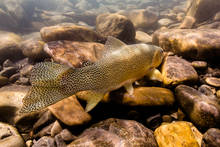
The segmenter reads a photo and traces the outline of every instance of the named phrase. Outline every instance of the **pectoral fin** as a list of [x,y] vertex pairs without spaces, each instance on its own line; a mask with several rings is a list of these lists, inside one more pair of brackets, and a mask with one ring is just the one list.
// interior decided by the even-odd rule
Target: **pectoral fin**
[[163,81],[163,77],[161,73],[158,69],[154,69],[148,74],[149,78],[149,79],[154,80],[156,80],[162,82]]
[[103,98],[104,97],[104,93],[97,92],[93,91],[89,91],[91,92],[88,92],[86,98],[87,96],[86,100],[87,98],[87,104],[85,110],[87,112],[91,111]]
[[129,94],[129,95],[133,95],[134,90],[132,84],[133,83],[128,83],[124,85],[124,86],[126,90]]

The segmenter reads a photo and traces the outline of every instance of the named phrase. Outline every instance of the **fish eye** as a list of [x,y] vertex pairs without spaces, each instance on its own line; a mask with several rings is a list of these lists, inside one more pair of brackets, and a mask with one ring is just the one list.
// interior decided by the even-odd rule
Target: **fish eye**
[[162,55],[163,53],[164,52],[162,48],[160,51]]

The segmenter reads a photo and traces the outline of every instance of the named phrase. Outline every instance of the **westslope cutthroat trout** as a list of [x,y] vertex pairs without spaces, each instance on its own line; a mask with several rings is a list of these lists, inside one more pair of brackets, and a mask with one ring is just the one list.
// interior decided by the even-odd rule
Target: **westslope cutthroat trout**
[[39,63],[34,66],[32,70],[30,81],[32,86],[27,94],[23,99],[23,105],[20,111],[22,113],[26,113],[42,109],[46,107],[72,95],[80,91],[89,91],[89,93],[86,107],[85,109],[87,112],[93,109],[103,98],[105,93],[116,89],[122,86],[124,86],[128,93],[132,95],[133,91],[132,83],[137,80],[147,75],[152,79],[161,79],[161,74],[156,68],[161,64],[163,56],[163,50],[159,47],[151,45],[143,44],[139,44],[127,45],[117,39],[113,37],[109,37],[105,45],[106,50],[105,50],[101,59],[94,63],[81,68],[72,68],[67,66],[54,63],[50,62],[45,62]]

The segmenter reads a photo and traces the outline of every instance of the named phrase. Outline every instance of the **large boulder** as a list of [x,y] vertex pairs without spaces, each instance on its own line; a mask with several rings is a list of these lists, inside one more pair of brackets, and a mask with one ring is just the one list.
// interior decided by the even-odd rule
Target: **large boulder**
[[44,48],[45,52],[49,54],[54,60],[61,63],[66,64],[72,67],[72,66],[77,67],[81,67],[84,62],[87,61],[95,62],[98,58],[100,58],[102,53],[104,50],[104,45],[99,43],[91,42],[85,42],[67,41],[54,41],[46,44]]
[[22,53],[22,51],[19,46],[19,45],[22,40],[22,38],[14,33],[8,32],[6,32],[0,31],[0,63],[3,63],[4,60],[9,59],[13,61],[18,60],[16,59],[20,59],[24,57]]
[[68,147],[83,146],[88,146],[92,147],[99,146],[110,146],[119,147],[138,146],[142,146],[153,147],[157,147],[157,143],[155,139],[152,131],[146,128],[141,124],[135,121],[131,120],[124,120],[111,118],[106,120],[105,120],[94,125],[90,128],[85,130],[79,137],[70,144],[69,143]]
[[220,11],[220,4],[219,0],[190,0],[190,4],[187,11],[187,16],[191,16],[195,18],[197,23],[200,23],[204,21],[208,20],[213,17],[214,17],[217,12]]
[[101,36],[91,29],[83,26],[79,26],[71,23],[66,23],[62,24],[59,24],[54,26],[44,27],[40,30],[41,36],[43,40],[43,41],[47,42],[54,41],[63,40],[80,41],[97,42],[104,42],[105,39]]
[[217,97],[209,96],[208,96],[193,88],[185,85],[180,85],[175,89],[176,93],[176,97],[178,102],[183,110],[188,116],[194,124],[203,129],[206,129],[214,127],[220,127],[220,101]]
[[130,43],[134,43],[135,39],[135,29],[133,23],[126,17],[122,15],[118,14],[109,14],[105,13],[107,14],[100,14],[96,19],[96,28],[97,32],[98,32],[106,37],[108,36],[112,36],[117,38],[123,41],[123,42]]
[[165,29],[163,30],[159,30],[154,33],[153,38],[153,43],[161,47],[166,51],[171,51],[175,53],[176,54],[183,56],[187,58],[199,59],[203,59],[218,60],[220,56],[220,39],[219,41],[220,35],[220,30],[214,29]]

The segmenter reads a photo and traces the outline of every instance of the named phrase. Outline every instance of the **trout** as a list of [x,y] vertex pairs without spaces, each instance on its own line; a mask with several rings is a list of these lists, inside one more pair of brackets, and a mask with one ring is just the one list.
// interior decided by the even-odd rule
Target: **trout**
[[33,68],[31,74],[30,80],[31,84],[31,88],[27,94],[23,99],[23,105],[19,113],[27,113],[35,111],[40,110],[74,94],[81,91],[89,91],[87,102],[85,110],[87,112],[93,109],[102,99],[106,93],[124,86],[127,91],[131,96],[133,94],[133,90],[132,83],[144,76],[148,76],[152,79],[156,79],[161,81],[162,76],[160,72],[156,68],[161,64],[163,57],[163,51],[160,47],[152,45],[143,44],[139,44],[127,45],[121,41],[113,37],[108,37],[105,46],[105,50],[101,58],[93,64],[89,64],[81,68],[73,68],[63,65],[51,62],[44,62],[36,64]]

